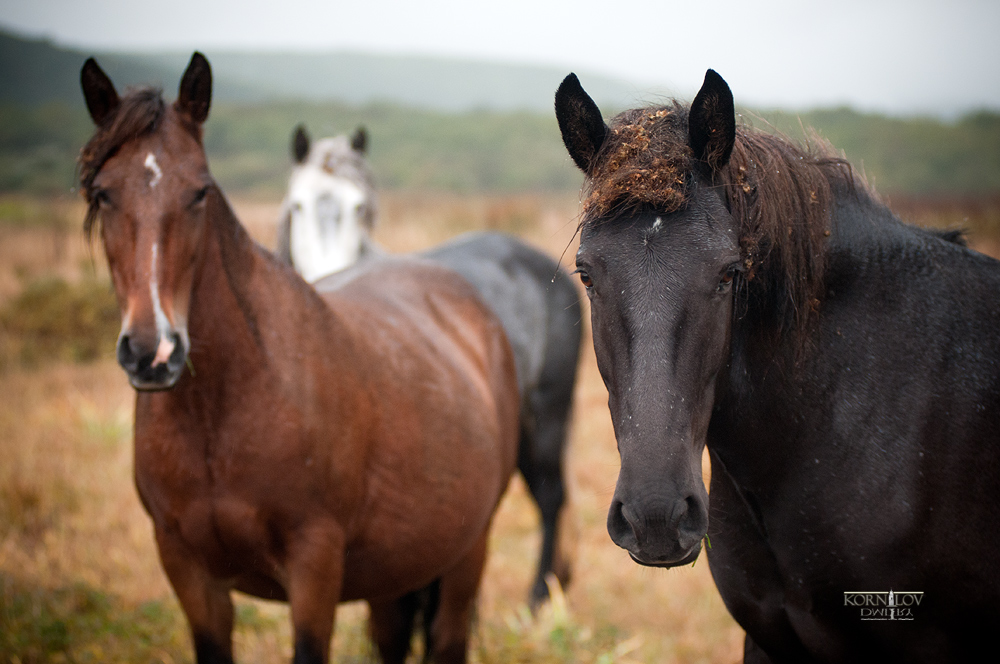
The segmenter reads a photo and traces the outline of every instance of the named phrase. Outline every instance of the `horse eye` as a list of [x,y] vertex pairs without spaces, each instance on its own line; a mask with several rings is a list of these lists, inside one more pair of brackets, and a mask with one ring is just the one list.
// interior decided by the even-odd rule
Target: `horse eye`
[[110,202],[110,198],[106,191],[102,189],[98,189],[93,195],[93,200],[96,205],[100,207],[107,206]]
[[731,286],[734,279],[739,270],[736,266],[730,266],[723,275],[718,285],[717,290],[719,292],[723,292]]
[[208,188],[207,186],[200,189],[196,192],[191,204],[192,206],[197,205],[204,201],[207,195]]
[[589,291],[593,286],[593,282],[589,274],[585,271],[581,269],[578,269],[574,272],[577,273],[582,283]]

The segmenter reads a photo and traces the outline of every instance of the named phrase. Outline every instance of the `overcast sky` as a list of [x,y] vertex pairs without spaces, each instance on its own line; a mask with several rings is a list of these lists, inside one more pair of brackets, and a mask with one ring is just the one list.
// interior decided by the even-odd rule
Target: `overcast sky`
[[1000,0],[839,0],[820,2],[785,0],[571,0],[496,0],[487,3],[474,0],[183,0],[0,0],[0,25],[33,36],[47,36],[62,45],[95,50],[229,50],[328,51],[351,50],[378,53],[439,55],[555,66],[574,71],[607,74],[689,98],[700,84],[706,68],[714,68],[728,81],[739,104],[797,109],[844,104],[896,114],[930,113],[949,116],[975,108],[1000,108]]

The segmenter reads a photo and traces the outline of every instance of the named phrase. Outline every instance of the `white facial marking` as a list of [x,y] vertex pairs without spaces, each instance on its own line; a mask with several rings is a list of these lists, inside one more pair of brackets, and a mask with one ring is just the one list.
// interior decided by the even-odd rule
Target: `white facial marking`
[[651,230],[655,232],[659,230],[662,225],[662,219],[659,217],[657,217],[651,227]]
[[145,168],[153,174],[149,184],[150,188],[155,188],[162,177],[162,171],[157,162],[154,153],[148,153],[144,163]]
[[162,308],[158,288],[158,275],[157,271],[158,251],[158,243],[153,243],[152,248],[150,286],[150,290],[157,330],[159,335],[159,342],[152,366],[154,367],[167,362],[175,347],[175,343],[171,338],[170,331],[171,327],[169,321]]
[[290,248],[296,270],[308,281],[313,282],[331,273],[344,269],[357,261],[363,244],[369,235],[363,225],[359,213],[367,198],[364,190],[351,180],[327,174],[319,169],[304,167],[294,174],[289,193],[287,207],[292,210],[290,233]]

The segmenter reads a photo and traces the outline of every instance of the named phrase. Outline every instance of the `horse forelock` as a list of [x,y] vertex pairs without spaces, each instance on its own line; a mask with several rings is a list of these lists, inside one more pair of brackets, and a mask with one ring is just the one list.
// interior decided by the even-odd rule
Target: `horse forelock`
[[[715,184],[723,187],[729,210],[738,222],[741,253],[746,269],[745,278],[783,296],[779,304],[782,327],[802,331],[808,327],[822,300],[826,238],[829,233],[835,185],[868,191],[867,185],[856,177],[847,161],[834,155],[829,145],[813,140],[803,148],[783,136],[764,133],[744,125],[738,128],[730,161],[716,175]],[[623,112],[610,121],[608,133],[585,183],[582,226],[599,224],[645,207],[664,213],[678,212],[690,203],[690,185],[699,166],[688,143],[688,108],[674,101],[672,105],[647,107]]]
[[318,140],[310,151],[306,164],[319,169],[332,176],[345,178],[360,184],[369,189],[374,189],[374,179],[370,168],[364,156],[353,149],[347,137],[341,136]]
[[687,110],[674,101],[673,105],[630,110],[617,115],[610,123],[607,137],[596,156],[593,167],[588,175],[583,206],[584,217],[598,217],[648,204],[666,213],[679,210],[687,200],[686,176],[691,169],[692,154],[687,142]]
[[93,187],[93,181],[106,162],[126,143],[153,132],[158,128],[166,112],[166,106],[159,89],[151,88],[140,88],[129,92],[123,97],[111,120],[98,128],[94,135],[82,149],[78,159],[79,180],[82,192],[88,204],[88,209],[84,223],[84,232],[89,237],[92,233],[97,214],[97,207]]

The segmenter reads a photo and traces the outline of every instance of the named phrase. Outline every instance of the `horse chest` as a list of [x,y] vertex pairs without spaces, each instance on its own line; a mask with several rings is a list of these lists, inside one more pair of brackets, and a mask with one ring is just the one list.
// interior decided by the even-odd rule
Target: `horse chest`
[[204,557],[221,577],[250,573],[280,579],[286,547],[296,528],[316,520],[338,521],[338,514],[347,514],[358,501],[359,489],[342,480],[335,469],[347,464],[343,459],[333,457],[303,436],[293,436],[279,426],[255,427],[233,426],[220,431],[196,426],[185,427],[181,418],[163,419],[169,426],[145,427],[141,417],[137,418],[135,479],[140,496],[158,529],[178,536],[188,548]]

